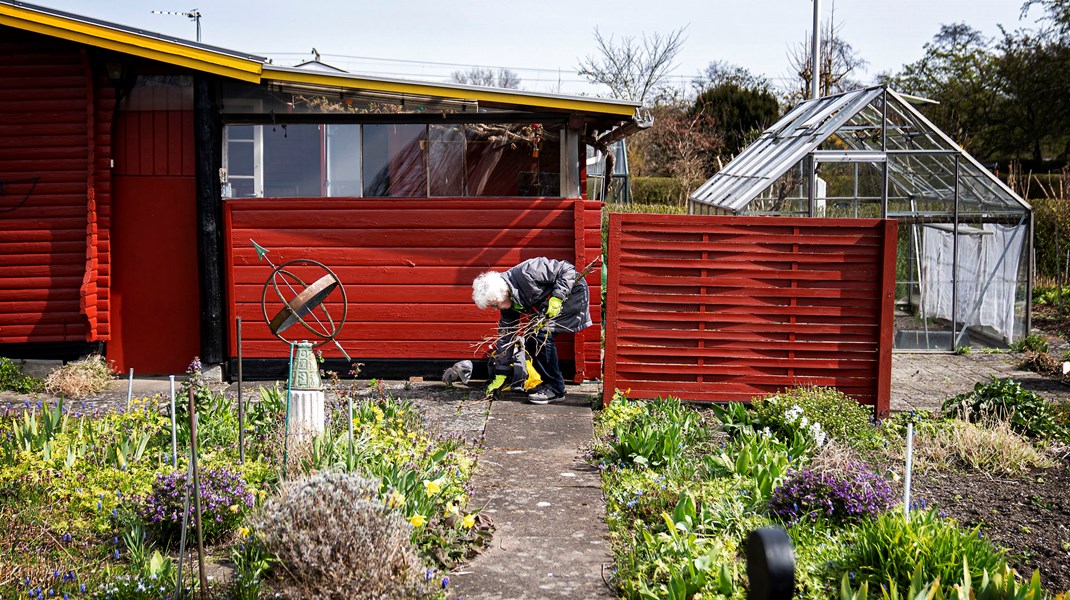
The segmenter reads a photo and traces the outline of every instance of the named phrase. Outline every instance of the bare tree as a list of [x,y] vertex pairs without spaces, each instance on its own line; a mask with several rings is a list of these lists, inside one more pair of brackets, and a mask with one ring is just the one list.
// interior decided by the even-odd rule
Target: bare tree
[[[852,46],[840,37],[841,25],[834,24],[834,6],[833,12],[824,26],[820,41],[821,49],[819,81],[819,93],[823,96],[858,88],[862,85],[851,78],[851,73],[867,64],[865,60],[858,56]],[[788,99],[791,103],[798,102],[809,97],[810,83],[812,79],[812,47],[809,41],[803,41],[789,52],[789,61],[794,73],[798,77],[797,86],[789,90]]]
[[631,36],[625,36],[616,41],[612,35],[607,40],[596,27],[594,35],[597,46],[597,54],[588,56],[579,63],[578,73],[593,83],[607,85],[613,97],[647,104],[663,88],[665,79],[675,68],[675,60],[681,49],[684,41],[684,27],[664,35],[657,33],[648,36],[644,33],[639,40]]
[[514,72],[505,68],[500,68],[496,71],[489,68],[473,67],[466,71],[454,71],[450,77],[450,81],[455,83],[487,87],[494,87],[508,89],[519,89],[521,81],[519,76]]
[[706,90],[726,84],[733,84],[744,89],[771,92],[775,91],[773,84],[764,76],[751,73],[748,69],[722,60],[710,62],[700,74],[692,80],[692,86],[696,93],[700,94]]

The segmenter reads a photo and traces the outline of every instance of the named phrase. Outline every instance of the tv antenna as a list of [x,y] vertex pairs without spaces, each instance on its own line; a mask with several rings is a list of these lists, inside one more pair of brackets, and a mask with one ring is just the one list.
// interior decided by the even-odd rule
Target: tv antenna
[[201,14],[197,8],[185,12],[169,11],[162,11],[152,10],[151,13],[156,14],[179,16],[183,16],[188,18],[196,23],[196,41],[201,43],[201,27],[200,22]]

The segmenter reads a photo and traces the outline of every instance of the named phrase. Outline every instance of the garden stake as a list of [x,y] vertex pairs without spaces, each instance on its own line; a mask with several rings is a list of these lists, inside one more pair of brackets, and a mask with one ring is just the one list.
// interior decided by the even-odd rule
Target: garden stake
[[354,440],[352,398],[350,394],[347,394],[348,420],[348,426],[349,440],[348,453],[347,472],[351,472],[353,468],[353,444]]
[[131,403],[132,399],[132,388],[134,372],[134,368],[130,368],[129,373],[128,388],[127,407],[129,407]]
[[[180,534],[180,549],[178,559],[176,583],[177,587],[176,592],[176,599],[181,600],[182,597],[183,585],[182,573],[183,569],[183,559],[185,554],[186,540],[186,536],[188,528],[188,519],[190,498],[190,482],[193,476],[192,469],[193,462],[191,457],[187,471],[187,476],[185,485],[184,506],[182,517],[182,524]],[[172,406],[173,404],[173,394],[172,396]]]
[[238,410],[239,432],[239,463],[244,465],[244,412],[242,390],[242,353],[241,349],[242,333],[242,320],[239,315],[236,320],[237,356],[237,381],[238,385],[237,396]]
[[175,385],[175,375],[169,375],[170,389],[170,406],[172,445],[172,463],[174,471],[178,469],[177,460],[177,435],[176,430],[177,426],[176,421]]
[[285,482],[286,478],[288,459],[289,417],[290,413],[291,391],[293,375],[293,359],[295,343],[290,342],[290,349],[289,370],[287,386],[287,393],[286,414],[285,419],[286,429],[284,437],[284,454],[282,480]]
[[197,418],[195,410],[195,398],[193,386],[190,386],[189,392],[191,437],[191,469],[193,473],[193,493],[195,505],[195,517],[197,532],[198,554],[198,562],[201,596],[203,597],[207,590],[207,585],[203,557],[204,553],[203,544],[203,535],[201,505],[199,486],[199,477],[197,465],[197,439],[196,428]]
[[909,519],[912,463],[913,427],[913,423],[907,423],[906,458],[904,484],[904,516]]

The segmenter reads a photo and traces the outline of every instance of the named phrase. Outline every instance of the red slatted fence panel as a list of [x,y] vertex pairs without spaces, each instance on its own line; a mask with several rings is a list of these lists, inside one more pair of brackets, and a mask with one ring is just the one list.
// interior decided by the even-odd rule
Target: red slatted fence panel
[[894,220],[823,219],[631,214],[610,214],[606,349],[604,402],[609,403],[615,390],[629,390],[628,397],[645,399],[671,395],[687,400],[712,402],[743,401],[798,385],[833,386],[882,414],[888,411],[891,358],[891,325],[895,262],[896,224]]
[[[253,199],[231,200],[225,203],[229,313],[232,329],[235,315],[243,319],[243,357],[285,357],[287,350],[268,330],[260,309],[262,289],[272,269],[258,259],[249,239],[270,250],[268,257],[276,265],[301,257],[317,260],[333,270],[346,287],[350,313],[339,340],[352,359],[480,359],[474,345],[493,333],[498,313],[478,310],[471,300],[471,282],[481,271],[506,269],[524,260],[538,256],[567,260],[581,268],[600,254],[600,202],[567,199],[437,198],[429,199]],[[577,372],[591,379],[599,376],[600,335],[590,332],[579,339],[579,355],[570,334],[558,337],[559,353],[564,360],[576,358]],[[600,318],[600,271],[596,268],[587,277],[592,299],[593,332],[597,332]],[[342,357],[338,350],[329,345],[321,347],[327,357]],[[231,332],[230,356],[236,356],[235,335]],[[327,304],[332,314],[340,314],[340,307]]]

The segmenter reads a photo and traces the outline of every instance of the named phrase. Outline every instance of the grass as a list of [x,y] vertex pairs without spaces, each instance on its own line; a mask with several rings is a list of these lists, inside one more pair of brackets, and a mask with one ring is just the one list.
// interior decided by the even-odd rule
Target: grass
[[1046,468],[1052,466],[1052,461],[1011,428],[1007,421],[995,421],[983,426],[958,420],[949,420],[946,427],[937,428],[928,436],[918,436],[915,451],[915,463],[919,469],[941,470],[949,466],[968,467],[994,473],[1019,474],[1035,468]]

